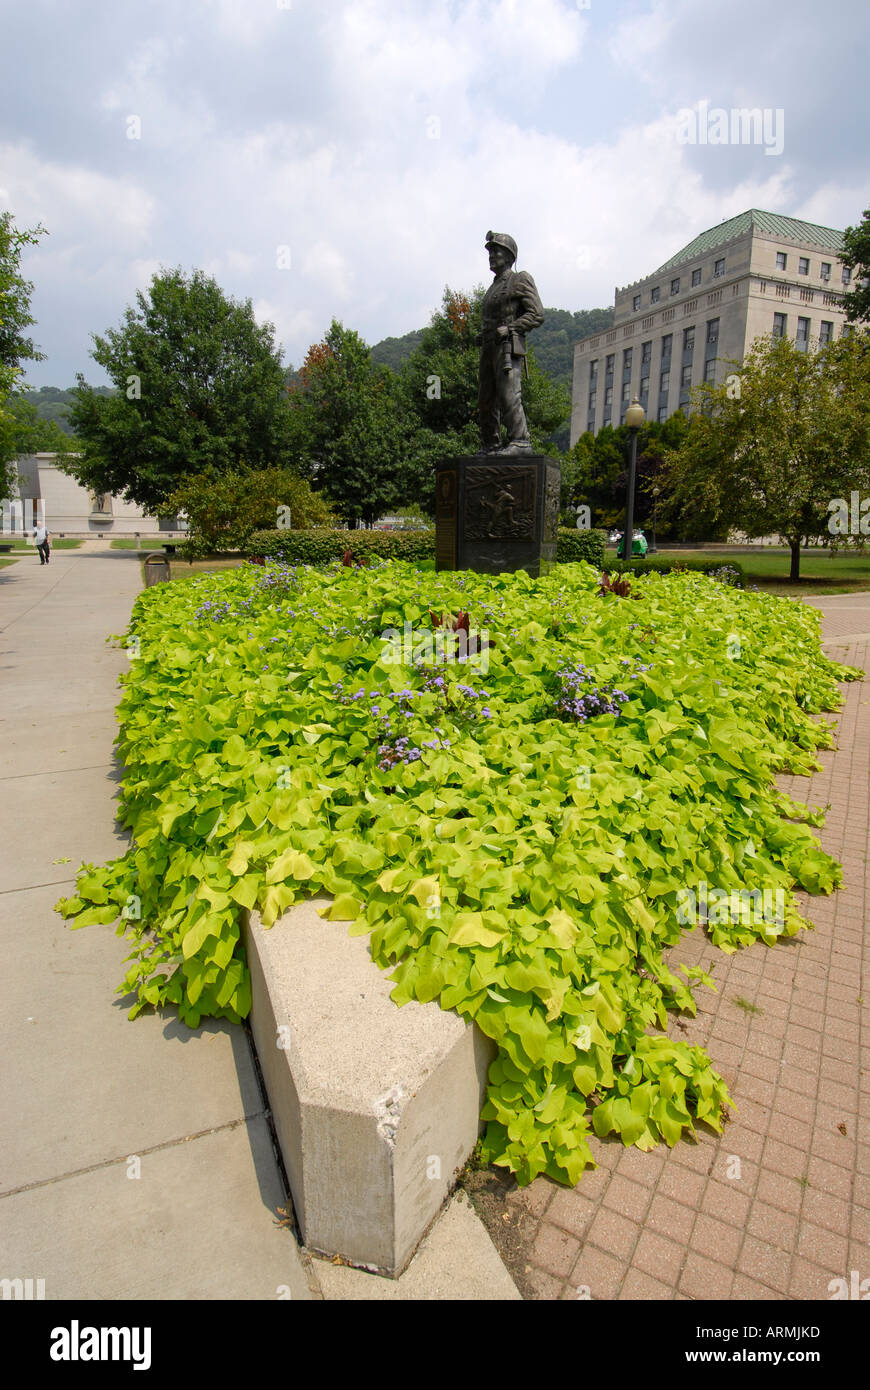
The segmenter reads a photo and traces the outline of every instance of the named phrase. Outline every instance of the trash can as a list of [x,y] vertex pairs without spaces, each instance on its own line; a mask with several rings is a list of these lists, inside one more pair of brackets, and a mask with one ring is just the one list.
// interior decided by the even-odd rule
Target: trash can
[[158,582],[169,580],[171,575],[170,564],[165,556],[153,554],[147,557],[144,563],[145,585],[149,587]]

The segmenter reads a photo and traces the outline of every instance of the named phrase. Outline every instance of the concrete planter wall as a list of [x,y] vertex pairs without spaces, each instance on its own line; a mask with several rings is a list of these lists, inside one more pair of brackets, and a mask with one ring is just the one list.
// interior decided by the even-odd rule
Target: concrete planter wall
[[367,937],[349,937],[347,922],[329,922],[317,914],[330,900],[319,898],[292,908],[267,930],[256,912],[246,914],[245,939],[253,990],[251,1024],[303,1239],[309,1248],[391,1276],[400,1275],[447,1198],[478,1137],[487,1074],[496,1046],[473,1026],[434,1003],[397,1006],[390,1000],[390,979],[371,961]]

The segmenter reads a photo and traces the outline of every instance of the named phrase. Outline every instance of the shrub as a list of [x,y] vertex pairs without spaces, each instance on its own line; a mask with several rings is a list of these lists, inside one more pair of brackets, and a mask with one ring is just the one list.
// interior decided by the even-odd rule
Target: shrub
[[558,533],[556,557],[558,563],[585,561],[598,568],[602,567],[605,559],[606,537],[604,532],[599,530],[583,531],[560,526]]
[[735,587],[744,588],[744,571],[742,565],[729,555],[726,562],[720,557],[678,559],[652,558],[636,559],[629,562],[618,559],[602,561],[603,568],[609,572],[644,574],[650,572],[665,574],[683,571],[707,574]]
[[172,494],[167,505],[170,512],[183,512],[188,518],[191,533],[181,548],[182,555],[189,559],[216,552],[241,550],[254,531],[277,521],[283,508],[289,509],[288,523],[294,530],[327,525],[333,516],[322,496],[313,493],[307,482],[286,469],[272,468],[257,471],[228,473],[216,478],[205,474],[192,476]]
[[349,550],[354,561],[364,561],[373,556],[385,559],[401,559],[411,563],[435,558],[434,532],[394,532],[316,528],[304,532],[281,530],[263,530],[254,532],[242,550],[250,558],[267,556],[290,563],[313,565],[322,565],[342,560]]

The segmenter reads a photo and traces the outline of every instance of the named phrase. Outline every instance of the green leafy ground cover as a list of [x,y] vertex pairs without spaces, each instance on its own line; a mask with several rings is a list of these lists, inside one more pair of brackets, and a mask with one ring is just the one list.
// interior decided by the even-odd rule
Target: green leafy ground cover
[[[591,1161],[589,1130],[644,1148],[674,1142],[701,1122],[720,1128],[728,1093],[703,1049],[667,1037],[668,1010],[695,1011],[692,989],[700,971],[665,965],[664,954],[690,926],[680,909],[688,890],[714,903],[701,929],[724,951],[796,934],[803,926],[792,891],[830,892],[842,876],[811,830],[822,817],[778,793],[771,779],[779,770],[807,774],[818,766],[813,750],[832,745],[831,722],[811,716],[840,705],[837,681],[858,676],[822,655],[816,611],[689,573],[632,578],[629,597],[599,593],[599,572],[584,564],[563,565],[545,578],[421,572],[408,563],[373,560],[370,567],[249,566],[145,590],[135,603],[129,637],[133,657],[119,709],[123,820],[133,833],[130,852],[105,867],[83,866],[75,895],[57,906],[77,926],[118,922],[134,948],[122,990],[136,993],[134,1009],[172,1004],[192,1028],[207,1014],[239,1021],[250,1008],[249,976],[240,942],[240,913],[257,907],[268,926],[291,904],[317,893],[332,894],[331,916],[370,936],[373,959],[392,972],[395,1002],[434,1000],[476,1022],[499,1046],[486,1093],[484,1155],[530,1182],[540,1171],[572,1184]],[[776,916],[720,910],[715,891],[730,903],[757,889],[782,890],[786,910]],[[483,632],[487,671],[450,657],[463,612]],[[439,620],[441,651],[402,650],[403,628],[431,635]]]

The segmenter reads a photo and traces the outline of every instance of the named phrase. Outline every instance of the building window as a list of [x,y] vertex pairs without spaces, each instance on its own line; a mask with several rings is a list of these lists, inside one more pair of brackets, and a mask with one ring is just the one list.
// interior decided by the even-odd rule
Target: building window
[[689,352],[694,350],[695,334],[695,326],[684,329],[683,340],[683,349],[684,353]]
[[780,313],[774,314],[773,335],[774,338],[780,338],[786,336],[787,320],[787,315]]
[[820,325],[819,340],[819,345],[824,346],[832,341],[833,333],[833,321],[821,321]]
[[854,326],[849,324],[844,324],[841,331],[841,338],[845,339],[853,335]]
[[796,341],[796,345],[801,351],[806,351],[809,341],[810,319],[807,317],[798,317],[797,322]]
[[715,261],[714,268],[714,278],[724,276],[726,264],[725,258],[720,258]]
[[640,397],[642,401],[645,401],[648,396],[649,390],[649,376],[645,376],[640,378]]
[[715,380],[716,358],[711,358],[705,362],[704,375],[704,380],[707,382],[712,382]]
[[588,412],[591,413],[595,411],[597,403],[597,392],[593,389],[589,391],[588,406]]
[[801,257],[798,261],[798,275],[809,275],[809,258]]
[[681,390],[684,391],[691,387],[692,379],[692,367],[690,363],[683,366],[681,376]]
[[612,405],[613,397],[613,386],[606,386],[604,401],[605,407]]
[[671,357],[673,336],[672,334],[667,334],[662,337],[661,342],[661,352],[662,364]]
[[623,355],[623,373],[630,373],[632,364],[633,349],[629,348],[624,350]]
[[633,297],[632,304],[632,310],[637,311],[641,308],[641,296],[638,294]]
[[708,346],[715,346],[718,342],[720,320],[717,318],[707,322],[706,337],[706,342]]
[[670,287],[670,293],[672,296],[678,294],[680,290],[680,278],[678,277],[671,280]]
[[692,288],[701,284],[702,272],[700,268],[693,270],[691,280]]
[[642,352],[641,361],[642,366],[646,365],[648,366],[651,360],[652,341],[650,340],[641,344],[641,350]]
[[660,296],[660,288],[661,287],[657,286],[652,288],[650,294],[650,302],[655,303],[659,302]]
[[666,393],[669,391],[670,381],[670,370],[662,370],[660,378],[660,393]]
[[664,423],[667,418],[668,413],[668,409],[666,405],[661,405],[658,410],[657,418],[659,423]]
[[841,273],[842,285],[848,285],[851,280],[851,270],[844,266]]
[[589,375],[590,387],[594,387],[597,383],[598,369],[598,360],[593,360],[590,364],[590,371]]
[[821,262],[820,271],[820,278],[825,282],[830,281],[832,267],[831,263]]
[[787,257],[786,253],[780,253],[782,252],[776,254],[776,269],[783,271],[787,268]]
[[612,375],[614,368],[615,355],[611,354],[606,357],[605,371],[607,375]]
[[627,380],[622,383],[622,402],[626,403],[630,401],[630,382]]

